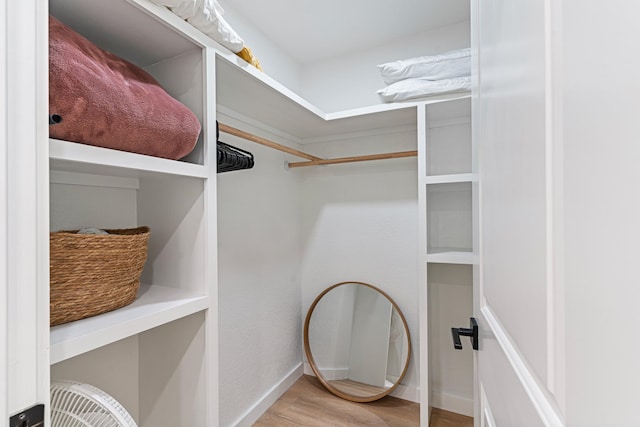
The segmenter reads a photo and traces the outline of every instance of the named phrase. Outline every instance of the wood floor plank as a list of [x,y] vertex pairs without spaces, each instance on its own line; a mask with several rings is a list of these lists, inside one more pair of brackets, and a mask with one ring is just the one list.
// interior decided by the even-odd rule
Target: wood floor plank
[[374,402],[366,403],[351,402],[340,398],[328,392],[314,376],[303,375],[253,426],[257,427],[285,427],[294,426],[317,427],[357,427],[361,426],[402,427],[419,427],[419,404],[389,396]]
[[[284,393],[254,425],[254,427],[355,427],[366,426],[377,427],[419,427],[419,404],[389,396],[374,402],[366,403],[351,402],[340,398],[328,392],[314,376],[303,375],[291,388]],[[433,408],[429,427],[473,427],[473,418],[439,409]]]
[[437,408],[433,408],[431,414],[430,427],[473,427],[473,418],[459,414],[447,411]]
[[347,394],[351,396],[366,397],[374,396],[382,393],[386,390],[382,387],[377,387],[346,379],[344,380],[332,380],[328,381],[329,385],[333,387],[339,391]]
[[253,426],[257,427],[286,427],[290,426],[321,427],[334,426],[339,427],[374,426],[389,427],[419,427],[419,404],[388,396],[375,402],[365,403],[351,402],[340,398],[328,392],[314,376],[303,375]]

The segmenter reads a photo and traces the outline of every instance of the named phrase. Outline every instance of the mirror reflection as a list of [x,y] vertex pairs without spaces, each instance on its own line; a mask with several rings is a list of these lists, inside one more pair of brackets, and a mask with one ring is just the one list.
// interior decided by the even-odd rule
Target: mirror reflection
[[371,285],[359,282],[343,282],[329,288],[319,295],[309,309],[304,328],[305,350],[309,362],[317,377],[328,390],[337,395],[346,399],[361,402],[373,401],[390,393],[400,382],[407,370],[410,354],[410,340],[406,322],[400,310],[388,295]]

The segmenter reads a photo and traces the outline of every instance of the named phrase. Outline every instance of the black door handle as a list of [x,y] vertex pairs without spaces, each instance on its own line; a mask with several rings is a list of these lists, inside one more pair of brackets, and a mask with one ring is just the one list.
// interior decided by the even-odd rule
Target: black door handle
[[470,328],[451,328],[451,331],[455,349],[459,350],[463,348],[460,338],[460,335],[469,336],[471,339],[472,346],[474,350],[478,350],[478,326],[477,322],[475,318],[471,317],[470,320]]

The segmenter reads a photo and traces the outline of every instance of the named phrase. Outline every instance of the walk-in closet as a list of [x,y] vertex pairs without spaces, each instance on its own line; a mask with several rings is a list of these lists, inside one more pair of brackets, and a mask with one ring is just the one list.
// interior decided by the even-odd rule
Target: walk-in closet
[[[250,425],[303,374],[313,374],[303,350],[303,320],[312,301],[327,287],[343,281],[368,282],[390,296],[404,316],[412,345],[405,375],[392,395],[421,404],[425,418],[431,405],[473,416],[472,350],[455,351],[446,336],[451,326],[462,324],[472,315],[472,182],[471,105],[468,91],[399,103],[383,102],[370,92],[366,97],[341,95],[335,88],[314,95],[314,90],[334,80],[358,82],[355,73],[367,65],[369,78],[377,75],[376,64],[407,56],[469,48],[468,4],[461,21],[394,42],[381,50],[372,45],[349,60],[358,67],[340,70],[342,77],[326,72],[339,57],[324,60],[309,69],[306,96],[303,86],[287,88],[285,61],[267,57],[278,46],[256,37],[260,33],[230,3],[227,18],[253,42],[255,54],[262,52],[264,72],[230,52],[171,9],[147,0],[90,1],[50,0],[49,15],[91,43],[145,70],[172,96],[193,112],[202,128],[191,153],[179,161],[52,138],[47,141],[49,174],[40,180],[48,186],[47,212],[50,232],[94,226],[105,230],[150,227],[147,258],[135,302],[118,309],[51,327],[48,384],[64,379],[88,383],[113,396],[140,425]],[[216,168],[215,142],[231,157],[246,156],[247,164],[234,170]],[[37,267],[46,275],[47,265]]]
[[[629,384],[639,378],[634,361],[634,257],[639,209],[632,196],[639,177],[634,98],[633,66],[624,73],[610,65],[632,60],[618,38],[637,39],[636,5],[602,8],[591,1],[526,2],[463,0],[324,2],[237,0],[20,0],[0,8],[0,90],[6,107],[1,114],[0,234],[7,236],[0,250],[0,313],[6,327],[0,329],[0,413],[13,426],[97,425],[120,410],[129,423],[142,427],[252,426],[288,391],[311,388],[380,411],[390,398],[396,411],[406,403],[419,412],[419,427],[428,427],[431,414],[454,413],[477,426],[563,425],[638,425]],[[598,24],[612,33],[589,31]]]

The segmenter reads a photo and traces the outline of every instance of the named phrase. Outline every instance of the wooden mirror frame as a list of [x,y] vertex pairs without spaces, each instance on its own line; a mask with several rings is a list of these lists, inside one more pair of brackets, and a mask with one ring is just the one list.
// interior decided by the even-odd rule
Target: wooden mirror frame
[[[382,290],[374,286],[367,283],[355,281],[345,281],[333,285],[326,289],[318,295],[309,308],[304,323],[304,348],[307,359],[313,371],[318,379],[327,390],[337,396],[350,401],[363,403],[377,400],[391,393],[400,383],[407,372],[411,356],[411,340],[408,325],[402,312],[392,298]],[[332,386],[324,377],[317,366],[314,358],[311,352],[309,340],[309,328],[311,317],[315,308],[324,296],[332,290],[338,287],[347,284],[352,284],[363,285],[377,291],[389,301],[401,320],[407,337],[407,355],[402,372],[396,382],[390,387],[381,393],[371,396],[364,397],[351,395]]]

